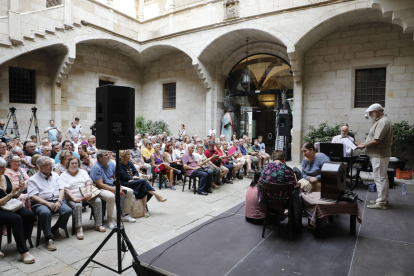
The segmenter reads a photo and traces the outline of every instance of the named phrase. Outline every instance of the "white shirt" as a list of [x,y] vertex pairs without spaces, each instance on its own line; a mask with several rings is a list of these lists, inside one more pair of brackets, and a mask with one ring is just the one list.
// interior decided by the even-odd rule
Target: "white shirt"
[[62,173],[60,177],[60,181],[62,186],[69,189],[76,198],[81,198],[83,197],[81,193],[80,192],[79,188],[84,188],[87,181],[93,182],[92,181],[87,172],[84,170],[79,169],[77,174],[78,175],[74,176],[71,175],[67,172]]
[[78,143],[76,143],[72,141],[74,145],[74,150],[77,154],[78,152],[78,146],[81,145],[82,141],[78,141]]
[[[332,143],[340,143],[344,144],[343,139],[349,138],[348,139],[353,142],[354,142],[354,139],[352,137],[348,136],[345,137],[347,138],[342,138],[342,135],[338,135],[336,136],[332,139]],[[346,146],[346,156],[349,157],[351,156],[351,153],[352,149],[350,147]]]
[[63,189],[60,183],[59,175],[53,171],[48,179],[41,171],[39,171],[27,181],[27,192],[30,197],[36,195],[45,200],[57,200],[59,196],[59,190]]

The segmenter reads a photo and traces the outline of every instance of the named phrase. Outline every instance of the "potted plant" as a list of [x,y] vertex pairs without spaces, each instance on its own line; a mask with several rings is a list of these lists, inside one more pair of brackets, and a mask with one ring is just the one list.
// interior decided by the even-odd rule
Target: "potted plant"
[[399,159],[397,160],[390,160],[389,168],[397,169],[395,168],[404,169],[406,164],[408,160],[406,157],[412,156],[414,148],[414,125],[410,125],[408,122],[403,120],[401,122],[393,124],[393,138],[392,151],[393,155]]

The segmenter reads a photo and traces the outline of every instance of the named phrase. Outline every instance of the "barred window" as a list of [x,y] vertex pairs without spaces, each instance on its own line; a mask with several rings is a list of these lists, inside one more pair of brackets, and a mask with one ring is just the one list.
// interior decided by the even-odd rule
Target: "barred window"
[[102,80],[99,80],[99,87],[107,85],[114,85],[114,82]]
[[62,4],[62,0],[46,0],[46,6],[47,8],[55,6],[60,5]]
[[386,68],[374,68],[372,69],[362,69],[356,70],[355,89],[355,108],[362,107],[360,108],[368,107],[374,103],[380,103],[384,108],[385,104],[385,98],[386,76]]
[[175,83],[172,83],[168,84],[164,84],[163,87],[163,109],[175,109],[176,107],[176,85]]
[[35,70],[13,67],[9,67],[9,103],[20,103],[35,104]]

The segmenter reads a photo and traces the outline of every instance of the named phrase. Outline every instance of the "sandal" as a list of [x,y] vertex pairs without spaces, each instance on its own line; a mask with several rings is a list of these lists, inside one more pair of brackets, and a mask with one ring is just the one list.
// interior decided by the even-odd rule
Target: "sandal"
[[157,198],[158,203],[159,202],[163,202],[167,201],[167,198],[163,197],[159,198],[160,199]]
[[148,218],[150,216],[149,213],[145,213],[144,216],[146,218]]
[[233,181],[229,179],[228,179],[224,181],[226,182],[224,183],[233,184]]
[[75,235],[77,235],[77,239],[79,240],[83,240],[84,238],[83,229],[81,228],[77,230],[77,234]]
[[176,190],[177,189],[173,186],[168,187],[172,190]]
[[96,226],[95,229],[96,231],[101,232],[106,232],[106,228],[105,227],[101,225],[102,226]]
[[35,258],[31,255],[29,253],[29,255],[24,258],[22,256],[21,259],[25,264],[30,264],[35,263]]

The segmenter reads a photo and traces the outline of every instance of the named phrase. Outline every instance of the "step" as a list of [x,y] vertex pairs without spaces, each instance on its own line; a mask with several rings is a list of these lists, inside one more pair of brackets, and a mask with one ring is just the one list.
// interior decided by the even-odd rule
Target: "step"
[[31,41],[35,41],[35,38],[31,36],[23,35],[23,39]]
[[55,30],[47,29],[46,28],[45,33],[55,35]]
[[10,38],[10,40],[12,44],[12,45],[16,46],[19,45],[23,45],[23,43],[24,45],[23,40],[15,38]]
[[7,41],[0,41],[0,47],[12,48],[12,43]]
[[55,26],[55,28],[58,32],[59,31],[63,32],[65,29],[63,26]]
[[82,26],[80,22],[73,22],[73,24],[72,22],[73,26],[77,27],[81,27]]
[[73,29],[73,26],[68,24],[64,24],[64,28],[67,30],[69,30]]
[[34,33],[34,34],[36,37],[45,38],[45,33],[37,32]]

